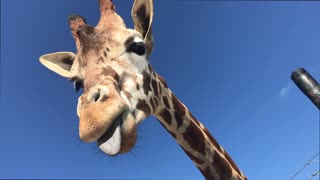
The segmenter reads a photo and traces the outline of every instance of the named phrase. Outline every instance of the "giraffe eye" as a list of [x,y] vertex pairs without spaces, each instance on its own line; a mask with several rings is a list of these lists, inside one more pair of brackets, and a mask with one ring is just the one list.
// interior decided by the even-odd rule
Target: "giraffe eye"
[[83,81],[79,80],[76,80],[72,83],[74,84],[74,88],[76,91],[77,93],[82,87],[83,89]]
[[144,55],[145,53],[145,47],[143,42],[133,42],[128,48],[127,50],[130,52],[133,52],[137,54],[138,55]]

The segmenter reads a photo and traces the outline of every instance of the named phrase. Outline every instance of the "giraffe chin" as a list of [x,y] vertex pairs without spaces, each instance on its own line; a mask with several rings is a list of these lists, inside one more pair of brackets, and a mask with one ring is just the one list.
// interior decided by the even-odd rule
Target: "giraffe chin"
[[107,154],[108,155],[113,156],[117,155],[120,151],[121,147],[121,116],[122,115],[118,116],[111,126],[104,135],[97,140],[97,145],[99,146],[100,150]]

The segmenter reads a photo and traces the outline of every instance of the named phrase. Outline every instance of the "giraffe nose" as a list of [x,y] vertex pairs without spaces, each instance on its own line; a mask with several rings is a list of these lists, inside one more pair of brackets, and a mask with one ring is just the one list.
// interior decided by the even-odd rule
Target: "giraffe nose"
[[96,87],[92,89],[91,89],[88,95],[88,101],[91,102],[95,103],[98,102],[102,102],[106,100],[107,99],[108,99],[110,93],[108,88],[107,87],[99,86],[100,87]]

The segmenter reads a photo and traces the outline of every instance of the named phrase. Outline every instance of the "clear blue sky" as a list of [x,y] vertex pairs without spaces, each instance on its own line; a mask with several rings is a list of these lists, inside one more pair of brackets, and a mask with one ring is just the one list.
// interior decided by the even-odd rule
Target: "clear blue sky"
[[[182,100],[196,117],[205,125],[228,152],[247,176],[251,179],[267,180],[272,179],[288,179],[303,166],[306,161],[319,151],[319,112],[315,107],[290,80],[291,72],[299,67],[305,67],[319,82],[320,70],[320,2],[232,2],[156,0],[153,28],[155,43],[155,48],[150,60],[154,69],[166,79],[173,92]],[[137,146],[128,154],[110,158],[100,152],[95,143],[85,144],[78,139],[78,119],[76,115],[77,98],[80,94],[74,91],[71,83],[43,67],[38,61],[39,55],[57,51],[75,51],[75,45],[67,24],[67,16],[73,13],[77,13],[86,17],[89,24],[95,25],[99,17],[98,5],[96,1],[88,0],[1,0],[1,75],[0,178],[127,178],[176,179],[202,179],[201,174],[172,138],[153,117],[149,118],[139,126],[139,136]],[[130,14],[132,1],[115,0],[119,14],[124,18],[130,28],[132,26]],[[307,179],[309,175],[319,169],[319,163],[313,163],[300,173],[297,179]]]

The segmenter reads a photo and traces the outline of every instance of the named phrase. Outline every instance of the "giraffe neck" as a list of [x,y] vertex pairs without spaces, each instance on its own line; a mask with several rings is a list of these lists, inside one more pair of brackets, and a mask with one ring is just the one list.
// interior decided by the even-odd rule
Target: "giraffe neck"
[[167,86],[164,80],[156,73],[153,73],[152,81],[158,82],[157,89],[159,94],[155,101],[157,101],[157,106],[153,113],[164,127],[172,136],[201,172],[206,179],[224,180],[227,179],[237,179],[241,180],[246,178],[227,153],[212,136],[209,132],[191,113],[182,102],[180,102]]

